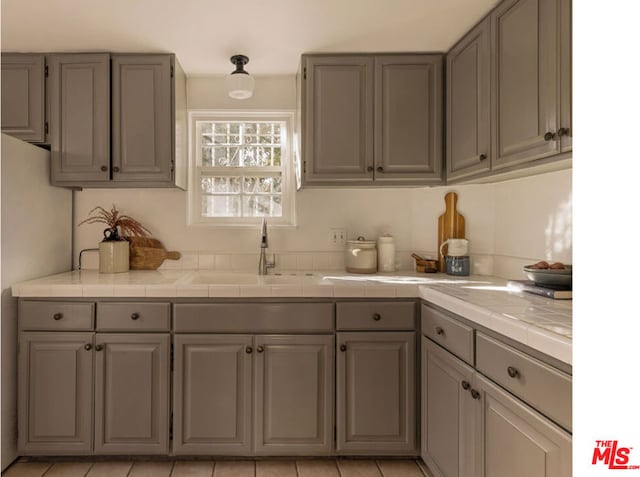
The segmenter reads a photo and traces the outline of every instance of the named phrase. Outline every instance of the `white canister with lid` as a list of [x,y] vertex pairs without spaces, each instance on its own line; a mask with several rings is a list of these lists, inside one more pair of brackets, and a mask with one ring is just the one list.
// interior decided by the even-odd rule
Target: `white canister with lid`
[[378,238],[377,248],[378,252],[378,270],[381,272],[393,272],[396,270],[395,257],[395,244],[393,238],[390,234],[384,234]]
[[345,260],[346,264],[346,271],[352,273],[375,273],[377,270],[377,260],[376,241],[369,241],[361,236],[354,240],[347,241],[347,247]]

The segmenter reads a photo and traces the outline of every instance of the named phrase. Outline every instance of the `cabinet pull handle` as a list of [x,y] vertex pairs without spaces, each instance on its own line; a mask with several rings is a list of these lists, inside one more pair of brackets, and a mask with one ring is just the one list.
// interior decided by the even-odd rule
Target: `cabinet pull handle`
[[378,313],[374,313],[372,317],[374,321],[380,321],[381,319],[381,315]]
[[341,345],[340,346],[340,351],[345,352],[347,348],[348,347],[344,344],[343,344]]
[[103,345],[99,344],[97,344],[96,343],[95,350],[99,352],[103,350]]
[[549,141],[557,139],[557,137],[555,133],[551,132],[547,132],[546,134],[545,132],[544,139],[545,141]]
[[88,343],[84,345],[84,349],[88,351],[90,351],[92,348],[92,344]]
[[102,167],[101,165],[101,170],[102,172],[106,172],[108,169],[108,167],[104,165]]
[[113,168],[113,172],[117,173],[120,172],[120,168],[118,166],[114,166]]
[[464,379],[461,383],[461,385],[464,390],[468,390],[471,386],[469,382],[465,380]]
[[479,158],[481,162],[482,161],[483,161],[487,159],[487,155],[485,154],[480,154]]
[[443,336],[441,335],[444,335],[444,329],[442,327],[438,326],[435,328],[436,334]]
[[135,312],[131,314],[131,319],[133,320],[137,320],[139,317],[140,316],[139,313]]
[[480,399],[480,394],[477,390],[473,389],[472,388],[470,392],[473,399]]
[[63,313],[56,313],[53,315],[53,319],[57,321],[62,319],[63,317]]
[[367,168],[367,172],[372,172],[374,170],[373,166],[368,166]]
[[515,378],[519,376],[519,371],[515,367],[510,366],[507,368],[507,372],[508,374],[511,378]]
[[377,172],[383,172],[384,170],[382,166],[378,166],[376,169]]
[[570,131],[569,128],[560,128],[557,132],[557,136],[560,137],[565,136],[569,136]]
[[257,348],[257,352],[260,353],[264,352],[264,347],[262,346],[258,346]]
[[250,346],[248,346],[245,348],[245,352],[248,354],[251,354],[253,350],[254,349]]

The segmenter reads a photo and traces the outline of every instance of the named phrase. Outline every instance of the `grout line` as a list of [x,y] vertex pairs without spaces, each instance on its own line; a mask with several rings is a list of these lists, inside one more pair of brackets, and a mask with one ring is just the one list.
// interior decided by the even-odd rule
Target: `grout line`
[[41,477],[45,477],[45,476],[53,466],[54,464],[52,461],[47,468],[41,475]]
[[87,477],[92,468],[93,468],[94,464],[95,463],[90,463],[90,465],[87,470],[84,476],[85,477]]
[[383,471],[377,459],[375,459],[374,462],[378,470],[381,477],[385,477],[383,473]]
[[130,477],[129,476],[135,464],[135,462],[133,462],[130,466],[128,471],[127,472],[126,477]]
[[335,464],[336,466],[340,477],[344,477],[342,473],[342,471],[339,465],[338,459],[336,457],[335,462]]
[[[214,461],[212,461],[211,476],[212,477],[214,477],[215,473],[216,462]],[[175,466],[175,463],[174,464]]]

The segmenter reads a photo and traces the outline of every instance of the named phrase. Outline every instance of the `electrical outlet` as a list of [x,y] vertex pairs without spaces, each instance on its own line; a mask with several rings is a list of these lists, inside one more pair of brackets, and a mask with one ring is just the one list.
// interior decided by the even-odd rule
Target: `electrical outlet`
[[335,248],[343,248],[346,244],[346,229],[342,228],[331,228],[329,236],[329,244]]

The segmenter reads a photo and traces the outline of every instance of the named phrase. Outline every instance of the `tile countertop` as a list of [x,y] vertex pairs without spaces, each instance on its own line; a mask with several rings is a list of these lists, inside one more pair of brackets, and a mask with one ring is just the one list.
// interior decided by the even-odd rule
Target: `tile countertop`
[[359,275],[336,272],[300,272],[263,276],[247,273],[183,270],[137,271],[115,274],[100,274],[94,269],[68,272],[16,284],[12,288],[12,295],[18,297],[198,297],[224,298],[279,297],[368,298],[421,298],[566,363],[572,364],[572,301],[548,299],[527,293],[508,290],[504,279],[486,276],[454,277],[443,274],[420,274],[410,271],[391,274]]

